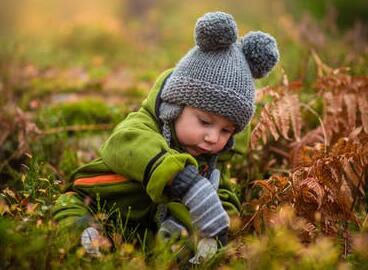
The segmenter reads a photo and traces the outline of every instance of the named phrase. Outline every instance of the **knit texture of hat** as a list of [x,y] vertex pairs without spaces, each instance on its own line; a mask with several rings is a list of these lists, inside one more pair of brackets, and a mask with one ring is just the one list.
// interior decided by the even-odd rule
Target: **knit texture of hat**
[[160,95],[164,102],[181,106],[188,105],[203,110],[221,115],[232,121],[236,127],[236,131],[241,131],[247,124],[253,115],[255,108],[255,91],[254,78],[260,78],[266,75],[278,61],[279,55],[275,39],[268,34],[261,32],[251,32],[237,41],[237,26],[232,16],[222,12],[214,12],[206,14],[197,21],[195,28],[195,37],[196,45],[179,61]]

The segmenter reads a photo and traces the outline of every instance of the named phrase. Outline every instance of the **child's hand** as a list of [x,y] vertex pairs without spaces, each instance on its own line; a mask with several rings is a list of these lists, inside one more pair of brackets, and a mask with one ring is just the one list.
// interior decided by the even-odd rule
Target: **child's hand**
[[197,247],[195,256],[190,259],[189,262],[193,264],[200,264],[214,255],[217,251],[217,243],[215,239],[213,238],[204,238],[199,241]]
[[188,165],[183,171],[176,176],[172,184],[172,193],[182,200],[182,201],[189,209],[193,224],[193,225],[197,227],[203,237],[213,237],[220,233],[226,231],[229,226],[230,220],[228,215],[224,209],[215,189],[209,180],[199,175],[198,171],[194,166]]
[[188,232],[184,226],[178,220],[171,216],[168,217],[168,218],[164,220],[160,226],[158,233],[158,234],[161,238],[165,240],[169,240],[172,237],[179,237],[182,235],[188,235]]

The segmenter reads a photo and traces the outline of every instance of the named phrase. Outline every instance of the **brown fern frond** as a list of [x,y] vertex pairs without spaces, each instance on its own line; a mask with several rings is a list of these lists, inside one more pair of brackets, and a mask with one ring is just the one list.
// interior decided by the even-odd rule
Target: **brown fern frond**
[[261,139],[265,145],[271,135],[276,142],[281,137],[289,141],[293,139],[290,136],[290,130],[292,130],[295,139],[299,141],[301,137],[302,121],[299,99],[295,92],[300,89],[301,85],[300,82],[291,82],[278,87],[272,88],[263,88],[261,93],[256,95],[259,102],[268,97],[272,97],[272,102],[266,104],[261,111],[260,116],[257,120],[257,124],[253,130],[251,138],[251,148],[254,149],[259,139]]
[[257,144],[258,140],[261,138],[264,143],[267,143],[268,128],[267,124],[267,120],[265,120],[269,118],[264,118],[266,119],[260,119],[256,126],[255,127],[252,132],[250,143],[250,146],[253,150]]
[[[361,224],[354,210],[363,203],[367,184],[368,158],[368,77],[354,77],[349,75],[345,69],[333,69],[323,64],[317,56],[318,64],[321,72],[315,86],[323,104],[323,113],[321,117],[310,103],[306,104],[300,102],[295,92],[291,91],[291,83],[284,76],[283,84],[278,87],[264,89],[262,102],[267,96],[272,98],[272,102],[268,102],[261,111],[258,124],[251,137],[253,146],[261,139],[268,144],[264,149],[266,154],[271,149],[280,149],[278,156],[263,160],[265,164],[276,161],[283,165],[289,160],[288,166],[292,169],[288,177],[281,178],[272,176],[267,180],[259,180],[256,184],[261,190],[259,198],[253,201],[256,208],[257,231],[270,224],[272,215],[283,205],[288,204],[294,208],[297,217],[304,219],[309,226],[310,236],[317,231],[327,235],[340,235],[346,228],[347,223]],[[321,126],[302,134],[301,108],[306,109],[318,118]],[[282,139],[281,144],[271,143],[270,138],[276,141]],[[287,154],[279,154],[287,152],[288,146],[291,151]],[[285,183],[290,183],[288,188]]]
[[344,173],[346,177],[351,183],[351,187],[354,188],[358,189],[363,196],[364,194],[364,190],[362,185],[361,184],[361,178],[363,171],[362,167],[358,163],[354,162],[354,158],[349,158],[343,157],[342,156],[341,161],[343,168]]
[[[357,131],[355,133],[355,140],[347,138],[341,139],[333,146],[331,151],[324,157],[318,158],[310,167],[296,170],[292,173],[293,185],[296,192],[296,206],[300,215],[304,216],[313,221],[311,213],[307,214],[305,209],[311,209],[311,202],[316,203],[316,186],[312,185],[304,185],[306,172],[304,171],[308,171],[309,181],[315,181],[324,191],[323,199],[318,209],[324,222],[328,221],[332,224],[338,220],[344,219],[353,221],[358,224],[360,223],[352,210],[357,197],[363,197],[364,193],[363,187],[365,183],[365,177],[364,172],[368,165],[367,160],[365,157],[368,153],[367,147],[367,143],[360,143],[365,140],[359,140]],[[307,188],[310,192],[301,193],[299,189]]]
[[[268,208],[273,210],[286,203],[291,204],[296,211],[297,216],[304,219],[315,227],[319,227],[322,233],[329,235],[336,235],[344,229],[341,226],[341,221],[350,222],[360,225],[360,222],[354,211],[354,207],[357,201],[365,196],[363,187],[366,185],[366,173],[368,166],[368,135],[362,132],[362,127],[353,131],[348,137],[342,138],[333,145],[327,151],[324,145],[318,144],[314,147],[308,147],[308,161],[302,166],[297,167],[290,173],[289,177],[273,176],[267,180],[260,180],[257,182],[263,191],[261,196],[257,202],[258,209]],[[267,226],[267,222],[259,216],[259,222],[263,222],[263,226]],[[260,211],[257,215],[263,215],[264,211]],[[291,184],[291,188],[286,188],[288,183]]]
[[[363,93],[359,99],[358,97],[359,111],[361,115],[361,119],[362,125],[364,129],[365,133],[367,133],[368,135],[368,93],[364,93],[364,95]],[[366,89],[367,91],[368,89],[368,88]]]
[[[264,109],[261,114],[261,118],[264,122],[265,126],[267,126],[268,127],[271,134],[276,141],[278,140],[280,136],[276,126],[275,123],[275,118],[270,111],[271,111],[270,106],[271,108],[271,104],[266,104],[265,108]],[[265,143],[265,140],[264,141]]]
[[273,90],[274,89],[269,86],[264,87],[259,89],[257,89],[256,99],[256,103],[258,103],[262,102],[265,98],[269,96],[278,98],[279,94]]
[[271,195],[275,193],[275,186],[270,183],[270,181],[264,180],[257,180],[253,183],[256,185],[260,187],[261,187],[264,192],[267,191],[266,195],[267,194],[271,194]]
[[276,103],[274,108],[275,114],[274,113],[275,120],[282,136],[284,138],[288,140],[290,140],[288,133],[290,129],[290,114],[288,110],[288,105],[287,100],[285,97],[281,99]]
[[353,129],[356,125],[356,117],[358,109],[357,106],[358,106],[357,101],[357,96],[353,94],[350,93],[343,96],[344,102],[346,107],[348,123],[351,128]]
[[255,212],[252,218],[251,224],[257,233],[261,233],[265,227],[269,227],[273,224],[274,216],[276,212],[276,209],[280,202],[287,202],[291,203],[291,195],[290,197],[291,189],[291,184],[290,180],[286,177],[280,176],[273,176],[267,180],[258,180],[254,181],[254,185],[258,186],[261,190],[259,198],[253,200],[249,203]]
[[[325,141],[323,130],[321,126],[314,130],[309,132],[298,142],[294,142],[289,145],[290,151],[289,160],[290,168],[295,169],[299,167],[307,167],[311,166],[314,160],[325,153],[325,147],[322,143]],[[318,157],[317,155],[318,152]]]
[[323,100],[324,106],[324,113],[323,122],[326,127],[326,132],[328,135],[328,141],[333,144],[337,138],[347,136],[351,131],[360,126],[363,126],[364,133],[368,133],[368,77],[353,77],[340,70],[338,71],[332,72],[325,76],[319,78],[315,84],[315,86]]
[[342,107],[343,95],[339,94],[335,94],[335,95],[331,92],[327,92],[323,95],[325,111],[324,120],[324,121],[327,132],[329,138],[331,137],[333,133],[339,133],[340,129],[340,124],[341,118],[339,115],[342,111]]
[[324,63],[322,61],[318,55],[315,51],[316,50],[312,50],[311,53],[314,60],[317,65],[317,72],[319,77],[323,77],[325,73],[329,74],[333,73],[334,70],[330,67],[328,66]]
[[289,95],[285,97],[287,103],[289,108],[290,114],[290,118],[293,130],[296,140],[297,141],[299,141],[301,137],[302,119],[300,108],[299,99],[297,95],[293,94],[294,95]]
[[309,177],[300,182],[298,186],[295,186],[295,191],[300,194],[302,200],[309,203],[309,204],[316,205],[316,210],[320,209],[325,193],[323,188],[322,187],[314,178]]

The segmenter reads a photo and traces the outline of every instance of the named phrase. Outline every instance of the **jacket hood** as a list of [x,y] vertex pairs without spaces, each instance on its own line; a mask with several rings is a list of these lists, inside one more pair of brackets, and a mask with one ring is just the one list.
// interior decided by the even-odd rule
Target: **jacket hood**
[[162,72],[156,80],[148,95],[144,101],[143,100],[142,107],[145,109],[154,117],[156,121],[162,125],[161,121],[159,117],[159,108],[162,100],[161,99],[160,94],[167,80],[170,76],[173,71],[173,68]]
[[[170,77],[174,70],[174,67],[161,73],[156,80],[146,99],[142,102],[142,107],[148,111],[159,125],[161,131],[163,123],[159,117],[159,111],[160,105],[162,101],[161,97],[161,93],[166,83]],[[171,131],[173,136],[174,147],[180,151],[184,151],[179,144],[176,139],[176,135],[174,131],[173,127],[171,127]],[[220,153],[226,152],[233,148],[234,142],[233,136],[227,144],[224,148]]]

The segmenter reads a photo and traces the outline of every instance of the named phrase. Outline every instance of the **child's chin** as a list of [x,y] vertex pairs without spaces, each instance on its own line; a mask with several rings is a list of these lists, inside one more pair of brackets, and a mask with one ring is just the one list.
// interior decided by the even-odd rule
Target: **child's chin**
[[201,152],[193,148],[187,147],[186,150],[186,152],[193,156],[197,157],[198,156],[202,154]]
[[201,155],[202,154],[194,151],[187,151],[188,153],[195,157],[196,157]]
[[190,154],[195,157],[206,154],[211,155],[209,154],[214,154],[208,151],[205,151],[200,149],[192,148],[187,148],[186,151]]

